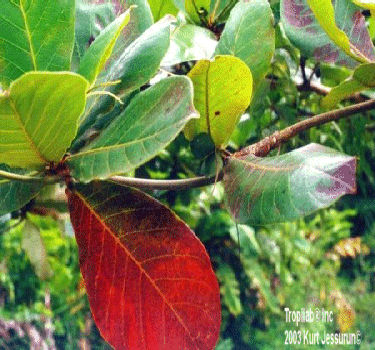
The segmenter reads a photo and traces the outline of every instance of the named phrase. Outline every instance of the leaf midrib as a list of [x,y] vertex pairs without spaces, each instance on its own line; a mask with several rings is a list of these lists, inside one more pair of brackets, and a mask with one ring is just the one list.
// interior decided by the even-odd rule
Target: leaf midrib
[[37,70],[37,66],[36,61],[34,50],[32,43],[31,33],[27,17],[26,12],[23,6],[23,0],[21,0],[20,3],[19,8],[20,8],[23,19],[25,26],[25,30],[27,37],[29,45],[30,50],[30,54],[34,70]]
[[[136,265],[139,269],[149,281],[150,283],[161,297],[166,305],[168,306],[178,320],[181,325],[185,330],[189,336],[192,342],[196,344],[196,341],[183,321],[178,313],[168,301],[160,289],[155,283],[151,277],[147,272],[122,242],[118,238],[110,227],[108,227],[104,221],[79,192],[75,191],[74,194],[76,194],[83,203],[88,208],[90,212],[98,221],[102,225],[105,230],[109,232],[112,237],[123,249],[127,255]],[[199,349],[197,345],[197,349]]]
[[20,116],[13,100],[9,97],[9,103],[12,109],[20,127],[24,134],[29,144],[34,151],[37,156],[42,162],[42,163],[46,163],[48,161],[44,157],[39,151],[35,143],[25,128],[25,126],[22,121],[21,116]]

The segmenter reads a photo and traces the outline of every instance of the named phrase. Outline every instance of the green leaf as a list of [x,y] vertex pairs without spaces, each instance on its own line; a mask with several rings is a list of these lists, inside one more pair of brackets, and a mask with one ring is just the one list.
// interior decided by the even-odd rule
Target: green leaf
[[327,109],[331,109],[340,102],[340,101],[364,90],[375,87],[375,63],[371,63],[358,66],[351,77],[344,81],[339,85],[333,88],[328,95],[323,98],[322,102],[322,106]]
[[344,31],[337,27],[335,20],[335,14],[333,6],[331,0],[307,0],[307,1],[317,20],[321,26],[333,42],[345,52],[349,56],[361,62],[368,62],[368,58],[363,55],[358,49],[355,45],[351,44],[348,37]]
[[69,146],[76,133],[78,120],[84,109],[86,98],[86,91],[89,83],[82,77],[76,74],[68,72],[53,73],[49,72],[29,72],[12,83],[9,91],[5,91],[0,97],[0,162],[17,167],[40,167],[47,162],[60,160]]
[[174,29],[171,38],[171,44],[167,53],[162,62],[162,66],[174,65],[182,62],[205,59],[209,59],[213,56],[217,43],[217,41],[214,34],[208,29],[189,24],[182,24]]
[[70,64],[74,42],[74,22],[75,0],[1,0],[0,29],[0,81],[5,87],[9,86],[10,82],[16,79],[26,72],[34,70],[59,71],[70,69]]
[[221,263],[218,268],[216,272],[217,277],[220,283],[220,290],[222,297],[222,301],[229,310],[232,315],[237,316],[243,312],[242,306],[240,298],[240,293],[239,284],[233,271],[231,267],[227,264]]
[[217,55],[233,55],[244,61],[249,67],[253,76],[254,86],[257,86],[267,73],[275,50],[275,35],[273,14],[267,0],[254,0],[249,2],[241,1],[233,8],[226,24],[215,53]]
[[[168,50],[170,39],[170,19],[166,18],[153,25],[131,44],[127,47],[123,53],[114,63],[108,73],[108,79],[112,81],[121,80],[121,83],[107,90],[120,96],[127,96],[145,84],[158,72],[161,61]],[[75,151],[79,149],[86,138],[86,134],[100,131],[108,125],[117,116],[122,112],[124,108],[118,105],[114,106],[113,98],[106,96],[97,99],[87,108],[78,131],[77,139],[74,141],[72,150]],[[123,97],[123,101],[126,103],[127,98]]]
[[160,82],[136,96],[122,114],[117,117],[101,135],[79,153],[71,156],[67,160],[73,176],[81,181],[89,181],[93,179],[104,179],[116,174],[129,172],[155,156],[174,139],[189,120],[196,116],[192,100],[193,90],[190,80],[185,77],[171,77]]
[[149,3],[153,17],[155,22],[159,20],[168,14],[175,15],[178,13],[178,9],[175,5],[173,0],[149,0]]
[[76,0],[75,27],[75,47],[73,59],[75,58],[78,62],[73,62],[78,65],[81,59],[89,47],[91,42],[97,38],[105,27],[115,20],[115,15],[111,4],[107,3],[92,5],[83,0]]
[[185,10],[187,14],[193,22],[197,24],[201,24],[201,18],[206,18],[210,10],[210,4],[211,0],[185,0]]
[[[335,1],[335,7],[334,11],[330,0],[309,1],[305,0],[281,0],[280,5],[280,14],[282,23],[288,37],[301,51],[301,53],[307,57],[312,57],[319,61],[354,67],[357,63],[356,59],[360,56],[359,60],[375,60],[374,47],[366,27],[366,22],[364,17],[361,13],[361,9],[354,4],[349,0],[339,0]],[[308,5],[312,5],[312,10]]]
[[22,248],[26,253],[34,269],[37,276],[42,280],[46,280],[52,277],[53,273],[52,269],[48,261],[48,258],[44,244],[38,227],[34,225],[31,221],[27,219],[23,231]]
[[196,135],[202,132],[208,132],[217,147],[221,147],[226,145],[242,114],[250,104],[252,93],[252,75],[247,65],[238,58],[230,56],[218,56],[213,60],[202,60],[198,62],[188,75],[192,79],[194,87],[194,103],[201,116],[199,120],[194,120],[189,123],[185,130],[185,135],[190,141]]
[[[6,179],[0,177],[0,216],[14,211],[19,209],[24,206],[39,193],[43,185],[42,183],[36,182],[32,183],[20,181],[14,181]],[[13,169],[4,164],[0,164],[0,170],[20,174],[25,174],[25,170]]]
[[106,62],[110,56],[117,40],[123,29],[129,21],[130,17],[129,9],[105,28],[95,40],[86,52],[81,61],[78,73],[85,77],[89,81],[90,85],[94,83],[98,75],[103,68]]
[[310,144],[283,155],[263,158],[259,158],[252,155],[243,156],[235,155],[228,159],[224,172],[224,183],[227,204],[236,222],[257,225],[293,220],[312,213],[319,209],[327,207],[346,194],[352,194],[356,192],[355,174],[356,170],[356,161],[355,157],[343,155],[332,149],[316,144]]

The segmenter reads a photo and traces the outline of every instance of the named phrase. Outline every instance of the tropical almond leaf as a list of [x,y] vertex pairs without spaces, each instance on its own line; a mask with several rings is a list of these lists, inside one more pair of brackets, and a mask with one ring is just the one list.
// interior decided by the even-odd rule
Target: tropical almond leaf
[[[338,27],[335,22],[335,11],[331,0],[307,0],[307,1],[317,20],[321,26],[333,42],[345,52],[349,56],[361,62],[367,63],[369,59],[366,54],[368,52],[362,53],[361,48],[362,43],[358,44],[355,42],[351,42],[345,32]],[[364,18],[360,11],[357,15],[358,18],[354,18],[353,24],[354,26],[356,21],[362,21],[361,25],[367,27]],[[371,50],[372,56],[371,60],[373,60],[375,51]],[[363,38],[357,38],[360,40]],[[350,2],[350,0],[345,1]]]
[[70,213],[79,249],[80,268],[84,279],[92,312],[96,323],[103,337],[116,349],[166,349],[213,349],[218,339],[220,326],[220,308],[219,287],[208,256],[203,246],[188,226],[166,207],[151,197],[137,190],[105,182],[94,182],[88,185],[78,185],[73,192],[68,192]]
[[128,10],[107,26],[94,41],[86,52],[81,61],[78,73],[85,77],[92,85],[94,83],[98,75],[103,68],[107,60],[111,54],[117,39],[129,21],[130,17],[130,10]]
[[197,116],[192,100],[193,88],[189,79],[185,77],[172,77],[163,80],[152,87],[136,95],[122,114],[117,117],[97,138],[80,152],[67,158],[72,175],[81,181],[89,181],[93,179],[104,179],[116,174],[129,172],[155,156],[175,138],[189,120]]
[[201,116],[199,120],[192,120],[185,129],[185,135],[187,139],[192,140],[194,136],[202,132],[208,132],[217,147],[225,146],[230,138],[238,122],[240,117],[249,105],[251,100],[252,92],[252,76],[250,71],[246,64],[238,58],[231,56],[218,56],[213,60],[202,60],[198,62],[188,75],[192,79],[194,87],[194,104]]
[[16,167],[40,167],[47,162],[60,160],[76,134],[79,117],[84,109],[86,101],[86,91],[89,83],[81,76],[70,72],[29,72],[12,82],[9,91],[5,91],[0,97],[0,162]]
[[46,280],[52,277],[53,271],[48,261],[48,257],[46,251],[40,232],[39,228],[32,223],[29,219],[27,219],[23,231],[23,236],[21,245],[23,249],[26,253],[31,263],[34,268],[36,274],[41,280]]
[[45,71],[56,71],[69,70],[74,42],[74,22],[75,0],[1,0],[0,29],[0,81],[5,87],[9,86],[10,82],[16,79],[26,72],[34,70]]
[[208,29],[189,24],[182,24],[174,29],[171,36],[171,43],[168,51],[162,62],[163,67],[164,66],[174,65],[182,62],[205,59],[209,59],[213,56],[217,43],[217,41],[214,34]]
[[375,10],[375,1],[373,0],[353,0],[354,3],[358,6],[366,9]]
[[375,63],[369,63],[367,64],[363,64],[358,66],[351,77],[344,81],[339,85],[331,89],[328,95],[322,99],[322,106],[327,109],[331,109],[340,102],[340,101],[364,90],[375,87]]
[[[111,81],[122,80],[118,85],[106,89],[119,96],[126,102],[127,96],[148,82],[159,71],[160,63],[168,49],[170,42],[170,28],[171,18],[167,17],[153,25],[127,47],[108,72],[107,79]],[[73,151],[80,149],[82,142],[86,137],[84,134],[90,131],[99,132],[112,121],[117,116],[123,111],[122,107],[118,105],[113,109],[114,102],[112,97],[106,96],[96,97],[86,109],[85,114],[81,117],[82,121],[78,131],[77,138],[73,144]]]
[[153,17],[155,22],[159,20],[168,14],[173,15],[177,15],[178,11],[178,10],[173,0],[149,0],[149,3]]
[[[6,179],[0,177],[0,216],[14,211],[21,208],[25,205],[38,194],[41,189],[43,185],[41,182],[30,183],[22,181],[15,181]],[[26,172],[22,170],[12,169],[4,164],[0,164],[0,170],[14,173],[23,174]]]
[[[331,3],[324,2],[324,7],[320,8],[321,1],[309,2],[313,6],[321,21],[325,20],[325,30],[321,26],[309,6],[307,0],[281,0],[280,5],[280,13],[282,23],[287,35],[294,45],[298,47],[305,56],[314,58],[318,61],[322,61],[330,63],[334,63],[350,67],[354,67],[357,63],[353,58],[363,57],[361,59],[371,60],[375,60],[374,47],[366,27],[365,19],[361,12],[361,9],[354,4],[349,0],[336,0],[334,12]],[[332,37],[338,33],[338,37]],[[324,31],[329,31],[329,34]]]
[[273,13],[267,0],[254,0],[252,1],[242,1],[238,2],[231,12],[220,39],[215,54],[218,55],[233,55],[244,61],[249,67],[253,76],[255,87],[264,78],[270,66],[275,49],[275,35]]
[[327,207],[345,194],[354,194],[356,190],[355,174],[356,170],[356,158],[342,154],[330,148],[316,144],[310,144],[283,155],[272,157],[261,158],[250,155],[245,156],[235,155],[228,159],[224,172],[224,184],[227,204],[236,222],[253,225],[258,225],[293,220],[312,213],[319,209]]

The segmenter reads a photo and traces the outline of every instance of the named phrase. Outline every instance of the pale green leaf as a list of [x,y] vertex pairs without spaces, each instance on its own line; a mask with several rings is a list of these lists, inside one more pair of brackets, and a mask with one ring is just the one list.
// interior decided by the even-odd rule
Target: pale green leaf
[[231,56],[218,56],[213,60],[202,60],[198,62],[188,75],[192,79],[194,87],[194,104],[200,114],[200,119],[190,121],[185,130],[185,136],[190,140],[196,135],[202,132],[208,132],[217,147],[221,147],[227,144],[238,122],[240,117],[249,105],[251,100],[252,92],[252,75],[247,65],[238,58]]
[[9,90],[0,95],[0,162],[17,167],[40,167],[47,162],[60,160],[76,134],[79,117],[84,109],[86,98],[86,91],[89,83],[81,76],[70,72],[29,72],[12,83]]
[[356,166],[356,161],[355,157],[344,155],[332,149],[316,144],[311,144],[280,156],[261,158],[250,155],[235,155],[228,159],[224,172],[224,183],[227,204],[233,216],[237,222],[253,225],[265,224],[293,220],[312,213],[319,209],[327,207],[346,194],[352,194],[356,192],[356,182],[355,178]]
[[[32,199],[36,196],[41,189],[43,184],[39,182],[29,183],[30,182],[16,181],[10,180],[0,177],[0,216],[11,212],[21,208],[25,205]],[[12,169],[4,164],[0,164],[0,170],[19,174],[23,174],[26,172],[24,170]]]
[[193,88],[189,79],[185,77],[171,77],[160,82],[134,97],[129,105],[122,114],[117,117],[102,133],[102,134],[79,153],[68,157],[67,161],[73,176],[81,181],[89,181],[93,179],[104,179],[114,175],[129,172],[155,156],[175,138],[189,120],[196,116],[192,100]]
[[174,29],[171,36],[171,43],[168,51],[162,62],[162,66],[174,65],[182,62],[205,59],[210,59],[213,55],[217,45],[217,41],[214,34],[208,29],[189,24],[182,24]]
[[367,89],[375,87],[375,63],[369,63],[367,64],[363,64],[358,66],[351,77],[344,81],[339,85],[333,88],[328,95],[323,98],[322,102],[322,106],[327,109],[331,109],[336,105],[342,100]]
[[0,14],[0,81],[5,87],[9,86],[10,82],[16,79],[26,72],[34,70],[56,71],[69,70],[74,42],[74,22],[75,0],[2,0]]
[[116,41],[123,29],[129,21],[130,17],[130,13],[129,10],[124,13],[104,29],[87,50],[80,63],[80,67],[78,73],[85,77],[89,81],[90,85],[94,83],[98,75],[103,68],[106,62],[110,56],[114,47]]
[[52,269],[48,261],[48,257],[46,251],[40,232],[39,228],[33,224],[30,220],[27,219],[23,229],[22,248],[26,253],[34,269],[37,276],[42,280],[46,280],[52,277],[53,273]]
[[241,1],[235,6],[231,12],[220,39],[215,54],[218,55],[233,55],[244,61],[249,67],[253,76],[254,84],[256,87],[264,77],[269,69],[275,48],[275,35],[273,15],[269,4],[267,0],[255,0],[247,2]]

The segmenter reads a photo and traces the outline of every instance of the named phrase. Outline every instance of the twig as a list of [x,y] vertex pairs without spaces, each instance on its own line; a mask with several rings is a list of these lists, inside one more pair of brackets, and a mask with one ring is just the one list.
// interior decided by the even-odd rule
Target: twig
[[1,170],[0,171],[0,178],[3,178],[11,180],[27,182],[38,182],[51,183],[55,183],[61,181],[63,181],[58,177],[53,176],[49,177],[42,177],[38,176],[26,175],[17,174]]
[[320,95],[324,95],[323,96],[327,95],[330,91],[331,89],[318,83],[310,82],[311,83],[307,86],[304,84],[296,84],[298,91],[312,91]]
[[156,190],[181,190],[202,187],[210,185],[215,183],[215,181],[221,181],[223,174],[220,172],[218,176],[205,177],[205,176],[200,177],[183,179],[173,180],[163,180],[147,179],[133,178],[117,176],[112,177],[108,180],[118,183],[118,184],[137,188],[141,189]]
[[257,143],[243,149],[235,154],[235,156],[242,156],[251,154],[256,156],[263,157],[267,155],[271,150],[276,148],[283,143],[294,137],[301,132],[320,125],[343,118],[351,116],[357,113],[364,112],[375,108],[375,100],[370,100],[365,102],[320,114],[308,119],[302,121],[275,133],[269,137],[267,137]]

